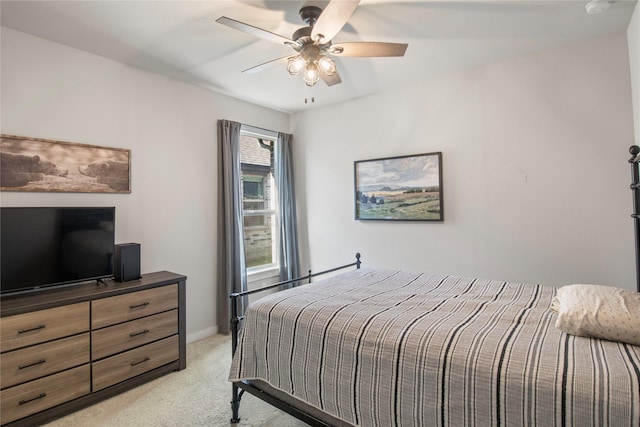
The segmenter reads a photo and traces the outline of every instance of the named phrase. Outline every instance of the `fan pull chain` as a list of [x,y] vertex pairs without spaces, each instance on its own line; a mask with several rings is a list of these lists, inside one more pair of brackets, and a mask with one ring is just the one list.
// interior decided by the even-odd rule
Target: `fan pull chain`
[[309,86],[305,84],[305,104],[309,103],[308,102],[309,92],[311,92],[311,103],[313,103],[315,102],[315,98],[313,95],[313,86]]

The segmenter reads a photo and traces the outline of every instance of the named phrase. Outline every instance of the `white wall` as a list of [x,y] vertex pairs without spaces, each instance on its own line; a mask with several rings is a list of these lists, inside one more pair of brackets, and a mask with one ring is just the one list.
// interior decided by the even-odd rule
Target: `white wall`
[[640,6],[636,3],[630,23],[627,30],[627,38],[630,62],[631,78],[631,82],[633,97],[634,125],[635,131],[635,145],[640,144]]
[[[326,108],[296,114],[292,117],[302,232],[302,247],[310,247],[302,258],[316,270],[350,259],[356,251],[362,251],[364,266],[397,268],[557,285],[580,282],[609,284],[635,289],[634,253],[628,151],[633,135],[629,65],[626,35],[621,33],[478,68],[436,80]],[[353,161],[436,151],[443,151],[445,221],[441,223],[354,221]]]
[[137,242],[141,244],[142,272],[165,270],[187,275],[187,332],[189,341],[211,334],[216,331],[215,317],[217,180],[216,123],[218,119],[229,119],[277,131],[288,131],[289,115],[259,107],[164,77],[129,67],[123,64],[5,28],[1,30],[1,133],[132,149],[132,193],[123,195],[60,193],[23,193],[3,192],[0,196],[1,206],[47,206],[100,205],[116,207],[116,243]]

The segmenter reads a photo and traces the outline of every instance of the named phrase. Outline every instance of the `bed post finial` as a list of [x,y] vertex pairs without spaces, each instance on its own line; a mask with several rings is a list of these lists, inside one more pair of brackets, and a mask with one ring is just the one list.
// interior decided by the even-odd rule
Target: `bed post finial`
[[640,171],[638,165],[640,162],[640,146],[634,145],[629,148],[629,152],[632,156],[629,162],[631,165],[631,176],[632,178],[630,187],[633,195],[633,214],[631,215],[634,220],[635,244],[636,266],[636,288],[639,293],[640,291]]
[[360,269],[361,263],[360,259],[361,255],[358,251],[355,256],[356,256],[356,268],[359,269]]

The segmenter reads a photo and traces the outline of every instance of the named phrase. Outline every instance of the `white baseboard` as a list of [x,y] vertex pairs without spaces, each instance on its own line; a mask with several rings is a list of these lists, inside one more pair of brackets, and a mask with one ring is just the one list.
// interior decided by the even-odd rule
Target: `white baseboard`
[[186,340],[187,344],[198,340],[203,339],[216,334],[218,333],[218,326],[215,326],[190,334],[187,335]]

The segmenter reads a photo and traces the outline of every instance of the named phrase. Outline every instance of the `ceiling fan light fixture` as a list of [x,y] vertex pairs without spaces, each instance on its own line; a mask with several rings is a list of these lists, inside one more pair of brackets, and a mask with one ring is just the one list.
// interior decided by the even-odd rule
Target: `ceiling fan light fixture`
[[307,65],[307,61],[300,55],[293,57],[289,58],[287,69],[291,75],[297,75],[304,71],[304,70]]
[[332,45],[333,38],[340,32],[356,9],[361,0],[323,0],[327,3],[323,9],[317,6],[309,5],[303,6],[299,11],[300,16],[307,26],[297,29],[291,38],[285,37],[267,30],[223,16],[217,19],[216,22],[277,44],[290,47],[298,53],[280,58],[243,70],[243,72],[253,73],[277,65],[286,64],[287,70],[290,75],[297,75],[301,74],[307,87],[312,87],[321,79],[329,87],[342,83],[335,61],[329,56],[336,55],[347,57],[384,57],[403,56],[408,45],[399,43],[375,42],[348,42],[337,45]]
[[323,56],[319,59],[318,64],[321,72],[328,76],[332,76],[336,74],[337,70],[336,64],[334,60],[328,57],[324,56]]

